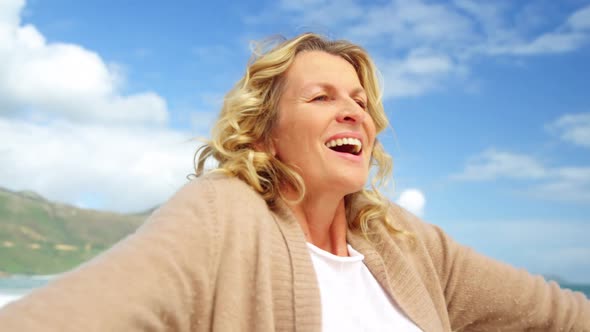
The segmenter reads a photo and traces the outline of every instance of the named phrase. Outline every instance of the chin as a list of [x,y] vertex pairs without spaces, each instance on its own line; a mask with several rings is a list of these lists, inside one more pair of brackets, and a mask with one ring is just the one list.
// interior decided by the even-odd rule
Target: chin
[[352,179],[348,178],[346,182],[342,183],[343,191],[346,195],[352,194],[362,190],[365,186],[367,178],[365,176],[364,178]]
[[362,185],[357,187],[352,190],[345,195],[353,194],[359,192],[365,188],[364,184]]
[[347,170],[347,171],[341,169],[339,170],[335,170],[329,174],[318,175],[314,177],[306,178],[304,180],[307,189],[319,193],[332,193],[344,196],[350,194],[357,192],[364,189],[368,178],[368,174],[364,174],[364,172]]

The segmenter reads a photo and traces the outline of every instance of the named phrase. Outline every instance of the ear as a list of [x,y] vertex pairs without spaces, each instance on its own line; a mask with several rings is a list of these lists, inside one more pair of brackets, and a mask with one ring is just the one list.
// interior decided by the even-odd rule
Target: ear
[[274,138],[271,138],[269,142],[269,151],[273,157],[276,157],[277,153],[276,149],[275,142]]
[[260,152],[265,152],[270,153],[273,157],[276,156],[276,150],[274,140],[271,138],[268,143],[268,147],[265,147],[265,144],[262,142],[257,142],[253,144],[254,150]]

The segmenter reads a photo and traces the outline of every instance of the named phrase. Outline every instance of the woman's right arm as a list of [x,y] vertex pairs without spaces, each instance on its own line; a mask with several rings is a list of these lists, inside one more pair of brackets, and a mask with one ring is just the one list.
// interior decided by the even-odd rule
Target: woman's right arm
[[23,298],[0,309],[0,326],[2,331],[163,331],[167,330],[186,331],[201,327],[206,330],[211,306],[202,304],[213,301],[212,286],[218,254],[215,241],[218,225],[212,202],[215,198],[215,191],[208,179],[198,179],[185,186],[151,216],[139,230],[96,258],[76,269],[64,274],[54,281]]

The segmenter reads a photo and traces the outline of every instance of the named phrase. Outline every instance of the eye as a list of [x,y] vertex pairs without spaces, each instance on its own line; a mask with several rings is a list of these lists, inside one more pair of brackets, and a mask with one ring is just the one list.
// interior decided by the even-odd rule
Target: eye
[[364,110],[368,109],[367,108],[366,102],[363,100],[356,100],[357,104]]
[[329,99],[330,98],[326,95],[320,95],[315,97],[310,101],[328,101]]

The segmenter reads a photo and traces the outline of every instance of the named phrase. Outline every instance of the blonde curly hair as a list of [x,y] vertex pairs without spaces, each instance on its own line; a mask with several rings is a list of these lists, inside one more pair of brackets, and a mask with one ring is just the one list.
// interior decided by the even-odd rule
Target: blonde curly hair
[[[388,127],[389,123],[383,108],[376,67],[366,51],[361,47],[345,40],[329,40],[315,33],[305,33],[289,40],[282,39],[278,44],[276,39],[255,44],[252,57],[248,64],[245,74],[226,95],[219,117],[212,131],[212,137],[195,153],[195,168],[196,176],[201,176],[205,171],[205,162],[212,157],[218,162],[217,168],[211,171],[225,173],[238,178],[247,183],[264,198],[270,208],[274,210],[278,198],[285,199],[280,190],[286,186],[296,190],[301,200],[305,194],[305,186],[301,177],[295,169],[277,159],[270,152],[271,134],[278,117],[278,106],[285,80],[285,73],[299,53],[307,51],[322,51],[342,58],[352,64],[367,95],[367,105],[368,111],[374,122],[378,133]],[[391,176],[392,159],[376,139],[372,153],[371,166],[377,168],[372,180],[370,189],[364,189],[346,196],[345,201],[348,225],[354,231],[361,231],[366,237],[369,233],[371,221],[382,221],[393,233],[403,233],[392,226],[388,211],[390,207],[387,199],[382,196],[377,188]],[[364,205],[352,217],[352,203],[364,197]]]

